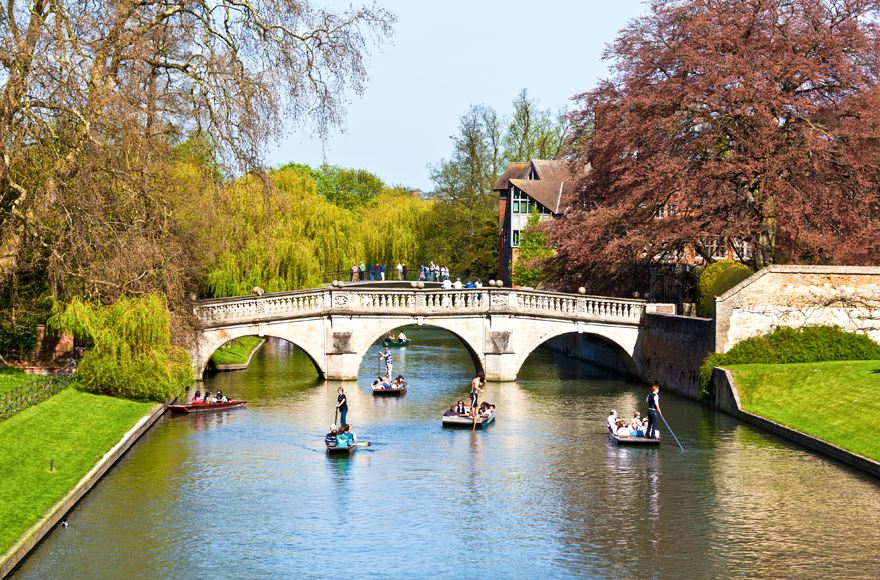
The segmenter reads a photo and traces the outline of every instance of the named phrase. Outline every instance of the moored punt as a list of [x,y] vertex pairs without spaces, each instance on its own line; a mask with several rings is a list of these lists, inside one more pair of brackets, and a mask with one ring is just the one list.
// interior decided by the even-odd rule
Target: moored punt
[[334,445],[326,445],[327,453],[333,455],[349,455],[353,453],[357,448],[357,444],[353,444],[347,447],[337,447]]
[[495,417],[495,409],[489,411],[488,416],[477,415],[476,420],[468,414],[464,415],[444,416],[442,418],[442,422],[443,426],[452,427],[466,427],[470,428],[479,427],[481,428],[488,425],[494,421]]
[[246,405],[247,401],[243,400],[231,400],[226,402],[212,403],[194,403],[175,405],[169,405],[168,408],[172,413],[195,413],[208,412],[228,409],[242,407]]
[[403,341],[397,340],[385,340],[382,346],[391,348],[400,347],[404,347],[408,346],[411,341],[412,340],[408,339]]
[[619,437],[614,434],[609,433],[609,437],[615,441],[620,445],[660,445],[660,439],[658,438],[641,437],[635,436],[623,437]]
[[405,394],[407,389],[407,385],[400,387],[384,388],[380,385],[376,387],[372,387],[373,395],[380,396],[393,396]]

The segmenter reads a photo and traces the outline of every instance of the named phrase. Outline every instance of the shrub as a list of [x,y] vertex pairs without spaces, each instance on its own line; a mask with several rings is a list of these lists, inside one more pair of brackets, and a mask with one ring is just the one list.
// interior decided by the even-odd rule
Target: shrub
[[880,345],[865,335],[848,332],[834,326],[808,326],[799,328],[779,327],[767,335],[749,338],[738,343],[726,353],[713,353],[706,358],[699,372],[702,397],[709,398],[714,396],[711,379],[714,367],[739,364],[784,364],[829,361],[852,360],[871,360],[880,359]]
[[697,315],[704,317],[713,317],[715,313],[715,298],[730,289],[753,273],[745,264],[731,260],[723,260],[714,263],[705,268],[699,277],[698,290]]
[[189,355],[183,348],[172,346],[170,340],[170,314],[164,298],[155,294],[142,298],[123,298],[110,305],[88,303],[75,298],[63,308],[57,306],[49,322],[53,328],[70,331],[79,338],[88,340],[93,345],[77,366],[76,381],[82,390],[134,400],[164,401],[180,393],[193,382],[192,363]]

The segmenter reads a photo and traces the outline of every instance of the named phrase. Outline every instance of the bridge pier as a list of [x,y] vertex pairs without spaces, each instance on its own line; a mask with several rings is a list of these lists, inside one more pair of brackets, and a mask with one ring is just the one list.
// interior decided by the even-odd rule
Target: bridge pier
[[512,353],[486,353],[484,361],[484,367],[485,377],[487,381],[496,382],[512,382],[516,380],[518,371],[518,358],[516,354]]

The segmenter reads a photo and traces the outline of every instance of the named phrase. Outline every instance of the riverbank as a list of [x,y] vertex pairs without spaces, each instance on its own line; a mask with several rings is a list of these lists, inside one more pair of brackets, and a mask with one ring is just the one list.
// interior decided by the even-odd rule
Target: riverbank
[[[0,576],[4,575],[11,557],[17,553],[20,544],[37,534],[36,526],[59,502],[77,490],[96,465],[137,423],[158,406],[154,403],[137,402],[86,393],[71,388],[0,423],[0,471],[4,476],[0,481],[0,555]],[[69,507],[80,497],[74,497]]]
[[880,413],[880,401],[876,396],[880,389],[880,361],[834,361],[817,363],[733,365],[715,371],[716,405],[721,409],[787,438],[880,476],[880,442],[866,421]]
[[254,355],[265,342],[264,338],[253,336],[246,336],[234,340],[222,346],[212,355],[211,360],[217,370],[223,371],[236,370],[242,370],[247,368]]

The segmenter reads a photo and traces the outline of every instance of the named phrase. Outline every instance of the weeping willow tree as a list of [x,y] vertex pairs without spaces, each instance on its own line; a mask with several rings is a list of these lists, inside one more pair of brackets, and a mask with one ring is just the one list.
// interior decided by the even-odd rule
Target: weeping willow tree
[[214,298],[250,294],[255,286],[270,292],[319,287],[326,273],[347,269],[358,262],[381,263],[392,269],[399,260],[413,265],[422,256],[428,217],[433,204],[400,189],[384,188],[371,204],[351,209],[334,204],[318,193],[313,175],[306,166],[289,165],[269,173],[269,186],[249,175],[229,184],[216,194],[214,211],[205,235],[221,249],[212,260],[203,281],[203,293]]
[[192,363],[189,354],[181,348],[171,344],[171,318],[165,297],[154,294],[136,298],[124,297],[109,305],[97,304],[74,298],[66,305],[56,304],[49,325],[56,330],[68,331],[92,345],[77,366],[76,377],[80,388],[90,392],[137,400],[163,401],[180,394],[193,382]]
[[385,264],[393,268],[399,261],[413,267],[424,258],[426,240],[430,217],[434,202],[424,200],[406,191],[398,189],[387,189],[377,197],[377,204],[362,211],[362,220],[365,226],[360,233],[367,258],[369,262]]

